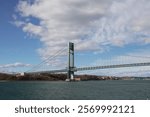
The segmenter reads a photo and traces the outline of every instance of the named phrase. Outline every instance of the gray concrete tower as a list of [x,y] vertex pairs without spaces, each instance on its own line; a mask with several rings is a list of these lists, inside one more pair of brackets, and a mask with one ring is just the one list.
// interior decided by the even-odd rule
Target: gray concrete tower
[[74,43],[70,42],[69,41],[69,46],[68,59],[68,70],[67,79],[73,80],[74,78],[74,70],[73,72],[74,64]]

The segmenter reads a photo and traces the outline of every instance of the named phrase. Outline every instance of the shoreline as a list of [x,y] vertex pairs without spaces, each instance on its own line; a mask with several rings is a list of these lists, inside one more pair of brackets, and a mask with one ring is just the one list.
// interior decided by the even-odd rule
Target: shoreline
[[[0,82],[18,81],[65,81],[67,78],[67,74],[45,74],[35,75],[31,75],[27,74],[23,76],[14,75],[8,74],[0,73]],[[94,80],[92,81],[98,80],[96,81],[101,80],[150,80],[150,77],[130,77],[128,76],[124,77],[108,76],[104,76],[90,75],[84,74],[86,75],[75,75],[75,81],[89,81]]]

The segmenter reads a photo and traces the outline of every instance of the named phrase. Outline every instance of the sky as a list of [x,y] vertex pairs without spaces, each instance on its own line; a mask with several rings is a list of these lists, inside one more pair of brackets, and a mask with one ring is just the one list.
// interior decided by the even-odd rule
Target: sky
[[[105,65],[105,64],[141,62],[149,62],[150,52],[150,11],[150,0],[1,0],[0,9],[0,71],[3,72],[20,71],[24,71],[30,69],[35,65],[48,58],[52,56],[55,56],[58,51],[62,50],[59,55],[47,63],[55,68],[64,68],[67,63],[67,51],[68,42],[72,42],[75,43],[75,63],[76,67],[84,66]],[[91,73],[97,74],[102,72],[106,74],[110,73],[116,75],[116,74],[133,75],[150,75],[149,71],[150,67],[139,67],[141,68],[124,69],[124,72],[122,69],[116,70],[105,70],[90,72]]]

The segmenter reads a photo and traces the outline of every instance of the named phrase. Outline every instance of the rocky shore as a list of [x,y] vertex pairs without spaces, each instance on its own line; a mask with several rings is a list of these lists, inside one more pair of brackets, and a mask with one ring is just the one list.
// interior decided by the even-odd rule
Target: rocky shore
[[[0,80],[14,81],[18,80],[16,81],[65,81],[67,77],[67,75],[65,74],[44,74],[34,75],[26,74],[23,76],[15,75],[0,73]],[[97,80],[132,80],[139,79],[137,80],[148,79],[146,80],[150,79],[150,77],[141,77],[143,78],[139,77],[122,77],[108,76],[104,76],[88,75],[76,75],[75,78],[80,78],[81,81]]]

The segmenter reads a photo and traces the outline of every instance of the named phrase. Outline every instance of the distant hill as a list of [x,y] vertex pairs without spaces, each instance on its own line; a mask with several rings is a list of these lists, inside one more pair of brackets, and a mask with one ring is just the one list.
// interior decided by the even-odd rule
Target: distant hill
[[[23,76],[21,76],[17,75],[17,76],[9,74],[0,73],[0,80],[11,80],[9,81],[13,80],[17,80],[32,81],[36,80],[41,81],[41,80],[50,81],[65,81],[67,78],[67,74],[48,74],[32,75],[26,74]],[[89,75],[77,75],[74,77],[79,78],[83,81],[92,80],[118,80],[118,78],[109,76],[102,77],[104,76]]]
[[16,80],[16,76],[4,73],[0,73],[0,80]]
[[[67,77],[67,74],[47,74],[45,73],[37,75],[33,75],[25,74],[24,76],[16,75],[17,76],[13,75],[4,73],[0,73],[0,80],[6,80],[11,81],[15,80],[20,81],[65,81]],[[80,81],[98,80],[150,80],[150,77],[122,77],[108,76],[104,76],[88,75],[77,75],[74,77],[79,78],[82,80]]]

